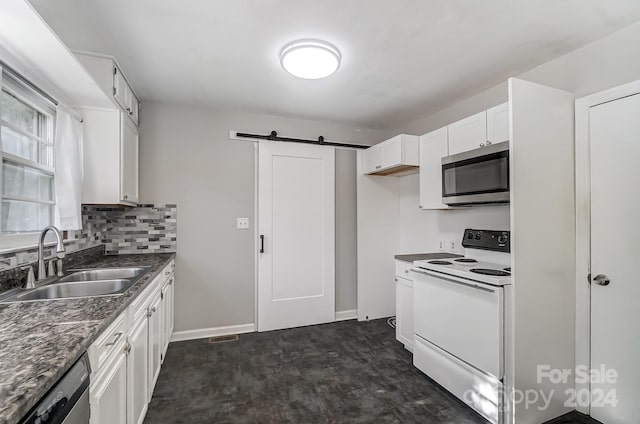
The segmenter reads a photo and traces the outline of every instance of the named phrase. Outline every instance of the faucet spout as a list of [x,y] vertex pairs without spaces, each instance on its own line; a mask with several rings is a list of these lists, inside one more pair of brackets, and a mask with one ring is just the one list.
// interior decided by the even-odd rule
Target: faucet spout
[[57,258],[61,259],[65,257],[65,250],[63,241],[63,237],[60,231],[54,226],[46,226],[42,231],[40,235],[38,247],[38,282],[47,278],[47,274],[44,259],[44,241],[47,233],[50,229],[53,232],[56,238],[56,248]]

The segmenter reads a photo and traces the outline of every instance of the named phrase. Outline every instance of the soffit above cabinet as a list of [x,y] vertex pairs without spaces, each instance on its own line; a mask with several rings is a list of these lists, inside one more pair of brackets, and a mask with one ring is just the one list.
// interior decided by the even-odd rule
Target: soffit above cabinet
[[23,0],[3,0],[0,16],[0,52],[3,56],[10,56],[5,60],[14,60],[14,63],[7,63],[35,82],[55,97],[62,96],[61,101],[72,102],[71,106],[110,107],[110,101],[97,84],[69,50],[29,4]]

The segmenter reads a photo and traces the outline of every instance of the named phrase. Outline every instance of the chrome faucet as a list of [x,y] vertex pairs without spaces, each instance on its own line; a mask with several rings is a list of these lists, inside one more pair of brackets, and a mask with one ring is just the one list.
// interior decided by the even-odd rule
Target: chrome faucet
[[[47,271],[45,266],[44,257],[44,242],[46,234],[49,230],[53,231],[55,235],[56,239],[56,246],[57,258],[61,260],[65,257],[65,250],[63,242],[63,237],[60,231],[54,226],[48,226],[41,231],[38,247],[38,276],[37,280],[40,281],[47,279]],[[58,275],[61,276],[62,272],[61,265],[61,261],[58,261]]]

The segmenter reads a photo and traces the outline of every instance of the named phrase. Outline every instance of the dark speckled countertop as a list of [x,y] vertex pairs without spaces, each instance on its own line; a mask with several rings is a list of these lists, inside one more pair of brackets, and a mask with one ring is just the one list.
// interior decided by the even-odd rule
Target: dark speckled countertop
[[0,424],[16,424],[71,366],[75,363],[102,331],[110,325],[160,272],[175,255],[171,254],[141,254],[135,255],[101,256],[75,265],[75,268],[94,268],[134,266],[152,266],[149,270],[135,285],[122,295],[6,304],[0,305]]
[[395,255],[395,259],[407,262],[412,262],[420,260],[432,260],[450,258],[458,258],[463,256],[451,253],[439,252],[437,253],[410,254],[405,254]]

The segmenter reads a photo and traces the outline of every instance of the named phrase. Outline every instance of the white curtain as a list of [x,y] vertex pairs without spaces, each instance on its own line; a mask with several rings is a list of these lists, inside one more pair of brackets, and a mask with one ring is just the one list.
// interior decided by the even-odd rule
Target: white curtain
[[82,124],[72,111],[61,105],[57,108],[56,119],[56,127],[54,143],[55,151],[55,191],[56,195],[55,224],[60,230],[77,230],[82,229],[81,204],[83,161],[83,154],[82,150],[83,136]]

